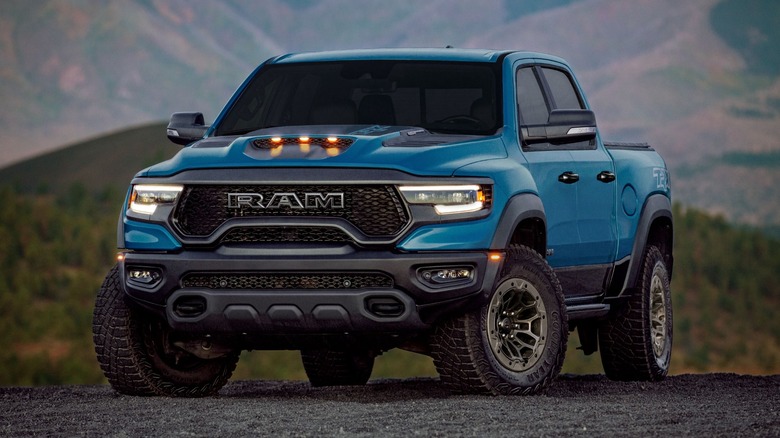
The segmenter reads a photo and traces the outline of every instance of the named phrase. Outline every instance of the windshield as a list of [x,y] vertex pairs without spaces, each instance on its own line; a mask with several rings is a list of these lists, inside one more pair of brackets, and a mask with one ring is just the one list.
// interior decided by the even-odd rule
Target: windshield
[[302,125],[390,125],[420,127],[435,132],[458,134],[493,134],[501,124],[500,114],[497,65],[482,63],[389,61],[346,61],[340,62],[270,65],[261,69],[226,113],[216,130],[216,135],[238,135],[265,128]]

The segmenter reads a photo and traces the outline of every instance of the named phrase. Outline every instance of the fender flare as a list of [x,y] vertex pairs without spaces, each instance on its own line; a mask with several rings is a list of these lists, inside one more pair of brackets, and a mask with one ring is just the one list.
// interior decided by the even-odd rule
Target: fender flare
[[545,258],[546,246],[546,217],[544,207],[542,202],[538,195],[533,193],[522,193],[513,196],[509,199],[503,211],[491,243],[491,249],[502,250],[506,249],[510,243],[514,232],[519,224],[523,221],[529,219],[536,219],[541,220],[545,230],[541,254]]
[[[673,219],[671,201],[667,196],[660,194],[656,194],[648,197],[643,207],[642,212],[635,234],[633,246],[627,274],[620,292],[619,296],[621,296],[629,289],[633,288],[636,283],[642,263],[643,255],[646,249],[647,242],[652,225],[658,218],[667,218],[673,223]],[[670,275],[673,268],[669,265]]]

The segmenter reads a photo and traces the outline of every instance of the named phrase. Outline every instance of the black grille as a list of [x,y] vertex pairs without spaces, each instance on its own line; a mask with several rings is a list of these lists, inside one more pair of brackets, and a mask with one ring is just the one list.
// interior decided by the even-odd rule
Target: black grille
[[221,240],[222,243],[296,243],[300,242],[315,243],[340,243],[353,241],[347,234],[338,229],[326,227],[253,227],[251,228],[238,228],[230,230]]
[[[174,222],[182,234],[190,236],[208,236],[227,220],[233,218],[290,217],[325,217],[342,218],[351,223],[367,236],[396,236],[410,220],[405,207],[394,187],[390,185],[288,185],[282,186],[260,185],[201,186],[196,185],[185,188],[174,214]],[[344,207],[340,208],[332,203],[324,203],[316,208],[295,208],[285,205],[275,208],[251,208],[245,205],[240,208],[228,208],[228,193],[257,194],[262,195],[251,200],[265,206],[276,194],[293,194],[303,203],[307,193],[321,194],[332,193],[344,193]]]
[[393,286],[392,279],[385,274],[377,273],[320,273],[304,274],[280,273],[258,274],[207,274],[191,273],[182,282],[182,287],[221,289],[349,289],[372,288],[388,288]]

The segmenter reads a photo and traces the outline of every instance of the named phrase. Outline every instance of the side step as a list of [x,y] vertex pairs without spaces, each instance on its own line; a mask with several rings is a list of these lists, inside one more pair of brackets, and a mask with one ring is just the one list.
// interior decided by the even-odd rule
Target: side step
[[568,321],[572,321],[588,319],[596,319],[606,317],[610,310],[610,305],[601,303],[602,304],[591,304],[567,305]]

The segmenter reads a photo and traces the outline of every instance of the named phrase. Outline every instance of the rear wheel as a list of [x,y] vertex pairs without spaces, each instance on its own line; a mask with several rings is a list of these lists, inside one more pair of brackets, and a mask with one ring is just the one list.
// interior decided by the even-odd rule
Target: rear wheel
[[559,373],[564,359],[568,334],[568,330],[564,299],[560,285],[551,268],[539,254],[527,247],[512,246],[508,252],[504,268],[488,303],[481,308],[445,321],[436,328],[431,345],[431,352],[442,381],[452,391],[462,393],[522,394],[533,394],[544,390]]
[[114,267],[107,276],[98,294],[93,317],[93,338],[98,361],[105,375],[116,392],[132,395],[159,395],[197,397],[215,394],[229,379],[238,361],[239,353],[235,351],[214,359],[202,359],[177,347],[174,343],[170,329],[161,321],[156,320],[128,306],[120,282],[118,268]]
[[599,330],[599,348],[606,375],[612,380],[636,381],[656,381],[665,378],[670,367],[673,333],[671,291],[668,271],[662,254],[656,246],[649,246],[643,260],[638,287],[618,311],[617,315],[603,324]]
[[302,350],[301,355],[303,366],[312,386],[318,387],[327,386],[352,385],[365,385],[369,379],[373,369],[375,356],[365,351],[319,350]]

